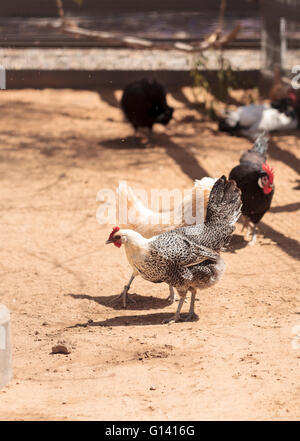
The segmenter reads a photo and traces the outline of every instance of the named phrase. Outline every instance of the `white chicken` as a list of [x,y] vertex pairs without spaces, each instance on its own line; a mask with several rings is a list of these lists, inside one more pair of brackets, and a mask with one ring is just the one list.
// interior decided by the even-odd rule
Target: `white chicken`
[[290,91],[287,97],[270,103],[260,104],[252,104],[239,107],[235,110],[226,110],[224,117],[219,123],[219,130],[227,132],[231,134],[239,134],[254,140],[260,133],[264,131],[268,132],[282,130],[289,130],[296,129],[300,123],[295,110],[297,103],[297,98],[294,92]]

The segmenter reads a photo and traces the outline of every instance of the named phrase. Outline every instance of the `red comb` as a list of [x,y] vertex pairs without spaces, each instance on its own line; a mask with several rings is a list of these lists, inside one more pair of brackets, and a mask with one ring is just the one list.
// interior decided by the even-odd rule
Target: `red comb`
[[262,169],[267,173],[269,180],[270,184],[273,184],[274,176],[274,169],[269,167],[270,166],[266,163],[262,164]]
[[116,228],[115,226],[110,234],[109,239],[110,240],[116,232],[120,230],[120,229],[117,225]]
[[295,91],[290,90],[292,91],[289,91],[288,95],[288,99],[289,97],[294,103],[294,105],[297,101],[297,97],[295,93],[293,92]]

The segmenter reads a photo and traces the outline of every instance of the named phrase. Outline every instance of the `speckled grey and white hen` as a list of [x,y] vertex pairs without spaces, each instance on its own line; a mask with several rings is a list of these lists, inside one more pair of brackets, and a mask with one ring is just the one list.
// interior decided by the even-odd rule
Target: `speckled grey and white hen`
[[[175,206],[173,210],[161,212],[154,211],[144,205],[143,201],[136,195],[131,187],[124,181],[120,182],[118,189],[118,212],[121,207],[126,207],[128,212],[130,210],[131,214],[129,223],[120,225],[122,229],[132,229],[137,232],[141,233],[144,237],[149,238],[174,229],[187,225],[187,219],[195,223],[203,223],[205,219],[210,192],[217,179],[208,177],[205,177],[200,180],[195,180],[193,189],[184,190],[185,195],[181,203]],[[133,281],[138,274],[132,274],[130,280],[124,287],[122,293],[111,301],[111,303],[115,302],[121,299],[125,309],[127,305],[128,292]],[[170,293],[167,300],[172,303],[176,300],[176,294],[174,288],[169,286]],[[197,213],[197,216],[191,217],[192,213]]]
[[228,244],[235,228],[235,224],[240,215],[242,205],[240,192],[234,181],[228,181],[223,175],[214,185],[211,191],[207,208],[207,214],[204,224],[183,227],[160,234],[149,239],[145,238],[140,234],[132,230],[121,230],[116,226],[106,243],[114,243],[118,248],[124,243],[128,260],[132,267],[134,274],[139,274],[146,280],[156,283],[165,283],[176,288],[180,296],[178,307],[173,320],[178,321],[183,303],[188,291],[192,293],[190,308],[187,319],[192,319],[194,315],[194,304],[197,289],[204,289],[216,283],[224,273],[225,265],[220,253]]

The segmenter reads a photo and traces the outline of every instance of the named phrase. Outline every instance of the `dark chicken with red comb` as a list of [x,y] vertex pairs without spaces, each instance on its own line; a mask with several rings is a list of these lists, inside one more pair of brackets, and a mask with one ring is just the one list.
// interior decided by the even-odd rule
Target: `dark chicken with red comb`
[[167,104],[166,99],[166,93],[163,86],[155,80],[143,79],[130,84],[125,87],[121,101],[121,106],[125,115],[136,131],[140,127],[147,127],[151,132],[153,124],[158,123],[163,125],[167,125],[172,117],[174,109]]
[[230,173],[229,179],[235,180],[242,193],[242,213],[245,220],[244,226],[252,225],[252,238],[249,244],[254,244],[256,240],[256,229],[257,225],[270,207],[274,192],[274,172],[266,162],[266,155],[268,147],[268,138],[263,132],[256,140],[252,148],[243,154],[240,159],[240,164],[233,168]]

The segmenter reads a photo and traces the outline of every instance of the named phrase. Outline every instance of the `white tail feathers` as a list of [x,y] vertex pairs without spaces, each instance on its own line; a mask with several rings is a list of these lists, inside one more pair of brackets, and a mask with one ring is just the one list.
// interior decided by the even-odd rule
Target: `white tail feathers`
[[119,217],[121,210],[127,210],[128,220],[126,224],[121,224],[122,228],[129,228],[138,232],[147,238],[149,238],[169,230],[180,227],[197,223],[204,222],[206,215],[207,206],[211,189],[217,180],[213,178],[206,177],[200,180],[196,180],[193,188],[183,193],[182,202],[172,210],[168,212],[159,212],[153,211],[145,206],[143,202],[124,181],[120,182],[117,192],[119,196],[117,217]]

